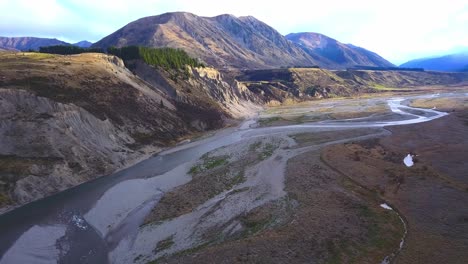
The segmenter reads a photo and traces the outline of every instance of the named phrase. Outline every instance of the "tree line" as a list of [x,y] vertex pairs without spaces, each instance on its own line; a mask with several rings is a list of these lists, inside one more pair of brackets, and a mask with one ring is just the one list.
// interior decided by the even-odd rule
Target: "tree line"
[[67,45],[57,45],[53,46],[39,47],[39,52],[42,53],[59,54],[64,55],[68,55],[79,54],[89,52],[104,53],[104,50],[101,48],[82,48],[77,46]]
[[181,69],[188,65],[194,67],[205,67],[205,65],[196,59],[189,56],[184,50],[169,48],[154,48],[135,46],[130,46],[119,48],[113,47],[109,47],[106,51],[101,48],[84,48],[73,46],[59,45],[55,46],[39,47],[39,53],[47,53],[65,55],[77,54],[90,52],[105,53],[111,54],[119,57],[126,62],[140,59],[149,65],[162,67],[166,69]]
[[166,48],[154,48],[135,46],[129,46],[120,48],[110,47],[106,51],[110,54],[115,55],[123,59],[124,61],[140,59],[146,63],[153,66],[159,66],[165,68],[175,69],[179,69],[183,68],[187,65],[194,67],[205,67],[204,63],[201,63],[196,59],[189,56],[185,51],[180,49]]

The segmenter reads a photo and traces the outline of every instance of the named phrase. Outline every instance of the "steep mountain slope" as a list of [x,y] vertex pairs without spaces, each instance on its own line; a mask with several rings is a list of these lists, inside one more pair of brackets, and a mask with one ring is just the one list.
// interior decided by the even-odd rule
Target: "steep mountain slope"
[[21,50],[19,51],[37,50],[42,46],[65,45],[69,45],[71,44],[55,39],[44,38],[28,37],[0,37],[0,48],[8,50]]
[[308,66],[318,64],[323,65],[318,61],[314,60],[298,47],[284,38],[280,33],[264,23],[252,17],[242,17],[238,18],[231,15],[222,15],[214,17],[200,17],[190,13],[177,12],[175,13],[166,13],[161,15],[142,18],[129,24],[94,44],[93,47],[100,47],[138,45],[153,47],[168,47],[184,49],[191,55],[219,68],[271,68],[296,65]]
[[244,86],[232,80],[224,80],[223,75],[211,68],[193,68],[180,72],[155,68],[144,65],[137,66],[135,71],[144,72],[153,77],[147,83],[129,71],[118,57],[89,53],[67,56],[33,53],[19,53],[3,52],[0,57],[0,211],[37,199],[117,170],[181,140],[192,134],[224,126],[231,117],[241,117],[253,112],[256,97]]
[[430,58],[423,58],[409,61],[399,66],[404,67],[423,68],[427,70],[442,71],[456,72],[457,71],[468,71],[468,52],[464,52],[462,53],[453,54],[440,57]]
[[[359,47],[349,44],[343,44],[336,40],[321,34],[309,32],[305,32],[303,33],[293,33],[286,35],[287,39],[297,44],[311,56],[322,61],[328,61],[331,66],[335,68],[344,68],[359,65],[386,67],[395,66],[375,53]],[[317,56],[323,57],[320,60]]]

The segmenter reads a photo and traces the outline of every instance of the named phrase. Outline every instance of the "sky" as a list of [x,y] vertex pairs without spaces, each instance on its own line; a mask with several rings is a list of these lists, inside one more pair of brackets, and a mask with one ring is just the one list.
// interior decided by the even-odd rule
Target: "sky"
[[345,43],[351,43],[373,51],[397,65],[414,58],[439,55],[456,51],[468,46],[468,0],[425,1],[415,0],[319,0],[289,0],[285,1],[263,0],[210,1],[206,0],[0,0],[0,36],[27,36],[57,38],[69,42],[84,40],[95,42],[117,30],[130,22],[142,17],[177,11],[186,11],[202,16],[213,16],[226,13],[238,16],[251,15],[275,28],[284,35],[295,32],[316,32],[321,33]]

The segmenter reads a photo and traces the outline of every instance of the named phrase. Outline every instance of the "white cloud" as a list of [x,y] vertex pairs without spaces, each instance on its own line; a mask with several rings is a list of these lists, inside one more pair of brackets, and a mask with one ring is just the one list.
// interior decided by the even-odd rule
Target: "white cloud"
[[322,33],[346,43],[352,43],[374,51],[394,62],[399,63],[414,57],[444,52],[458,46],[468,46],[468,2],[464,0],[436,1],[408,0],[379,1],[363,0],[346,1],[338,0],[317,0],[309,1],[291,0],[287,1],[261,0],[214,1],[210,0],[101,0],[45,0],[41,1],[13,0],[0,0],[2,15],[0,19],[0,35],[29,35],[55,37],[61,36],[74,41],[85,39],[96,41],[132,21],[141,17],[159,14],[172,11],[186,11],[205,16],[211,16],[227,13],[239,16],[252,15],[275,28],[283,34],[292,32],[309,31]]

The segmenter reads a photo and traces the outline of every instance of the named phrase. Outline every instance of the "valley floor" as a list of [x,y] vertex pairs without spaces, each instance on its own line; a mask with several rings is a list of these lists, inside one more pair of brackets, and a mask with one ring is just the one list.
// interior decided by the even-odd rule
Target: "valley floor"
[[[432,92],[428,95],[410,95],[316,101],[293,106],[270,108],[260,114],[258,122],[222,131],[211,137],[179,146],[114,175],[28,205],[0,218],[2,263],[34,262],[38,258],[52,262],[168,263],[388,263],[462,263],[467,259],[468,245],[468,181],[464,159],[468,150],[468,94],[465,88],[450,92]],[[414,167],[406,167],[402,159],[409,153],[416,154]],[[406,107],[406,104],[428,109],[422,110]],[[24,220],[26,213],[35,217]],[[383,207],[384,202],[394,210]],[[434,107],[450,114],[435,111]]]

